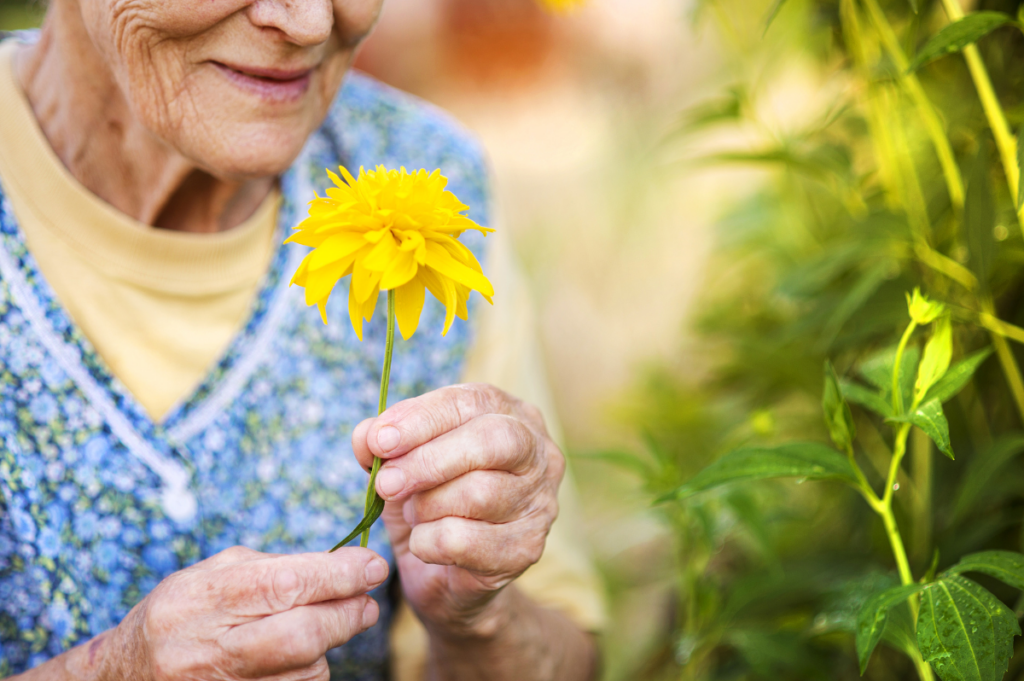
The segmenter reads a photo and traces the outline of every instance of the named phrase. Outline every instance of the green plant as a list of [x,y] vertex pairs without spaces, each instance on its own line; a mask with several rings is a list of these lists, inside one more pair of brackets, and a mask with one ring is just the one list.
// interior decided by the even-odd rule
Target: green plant
[[[996,680],[1020,675],[1024,656],[1013,656],[1024,578],[1021,542],[1024,488],[1018,457],[1024,450],[1024,385],[1013,343],[1024,342],[1022,321],[1024,204],[1017,142],[1010,130],[1022,122],[1024,40],[1015,3],[989,3],[964,17],[956,3],[852,0],[776,3],[769,32],[749,21],[749,4],[707,1],[702,8],[730,42],[737,82],[721,98],[687,112],[669,146],[676,151],[708,126],[737,126],[758,132],[756,144],[688,158],[687,162],[757,165],[777,171],[758,193],[727,217],[700,325],[712,369],[698,385],[659,376],[643,387],[647,399],[633,412],[646,434],[647,450],[638,468],[677,540],[677,598],[671,633],[638,677],[699,679],[756,678],[791,679],[899,678]],[[763,120],[760,100],[771,93],[771,66],[794,56],[812,59],[843,94],[819,119],[783,133]],[[817,486],[743,481],[785,477],[838,482]]]

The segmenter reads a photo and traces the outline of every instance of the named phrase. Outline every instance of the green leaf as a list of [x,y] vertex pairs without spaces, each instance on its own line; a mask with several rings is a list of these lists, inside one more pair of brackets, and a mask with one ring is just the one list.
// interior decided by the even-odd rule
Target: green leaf
[[942,681],[1001,681],[1013,651],[1013,637],[1021,633],[1016,616],[992,594],[974,582],[956,575],[951,575],[929,585],[923,590],[920,614],[917,627],[918,643],[924,660],[932,665]]
[[994,235],[995,219],[994,204],[989,175],[990,168],[988,142],[983,137],[971,168],[966,192],[964,210],[964,221],[969,258],[968,264],[977,276],[981,288],[987,288],[996,246]]
[[369,510],[361,521],[351,532],[347,537],[336,544],[329,552],[333,552],[346,545],[372,526],[382,513],[385,506],[384,500],[374,491],[374,498]]
[[764,34],[766,34],[768,30],[778,15],[783,6],[786,2],[786,0],[775,0],[765,20]]
[[908,422],[922,429],[932,440],[938,449],[951,459],[955,458],[951,448],[948,423],[938,400],[933,400],[921,405],[911,412],[900,416],[895,416],[888,420],[896,422]]
[[852,415],[839,387],[839,381],[831,362],[826,360],[824,368],[824,387],[822,404],[825,416],[825,421],[831,437],[836,446],[846,452],[851,446],[856,434],[856,430]]
[[933,328],[933,334],[926,346],[918,369],[917,380],[915,386],[915,399],[919,401],[926,395],[928,391],[939,379],[945,375],[949,367],[952,354],[952,326],[948,315],[937,319]]
[[[1022,124],[1017,137],[1017,157],[1018,167],[1020,171],[1020,176],[1018,184],[1017,206],[1016,207],[1018,214],[1024,206],[1024,124]],[[1019,9],[1019,15],[1024,12],[1024,4]]]
[[1006,464],[1024,452],[1024,435],[1016,434],[999,439],[978,456],[972,458],[957,494],[953,512],[953,519],[958,520],[967,516],[977,502],[991,487],[993,481]]
[[886,418],[892,417],[893,413],[892,405],[883,395],[860,384],[845,380],[840,380],[840,388],[846,400],[860,405]]
[[960,51],[968,45],[975,42],[997,28],[1014,21],[1011,16],[999,12],[983,11],[969,14],[957,21],[946,26],[933,36],[918,53],[909,66],[908,73],[914,72],[922,66],[939,57]]
[[[892,376],[897,346],[893,345],[877,353],[861,364],[859,369],[862,376],[881,391],[882,396],[887,402],[892,403]],[[912,390],[916,375],[921,351],[915,346],[911,345],[905,349],[900,368],[900,383],[903,395],[903,402],[906,406],[912,403]]]
[[657,502],[680,499],[733,482],[788,477],[818,480],[833,479],[856,485],[855,474],[847,458],[826,445],[811,442],[785,444],[773,447],[759,447],[738,449],[728,453],[699,472],[694,478],[671,493],[660,498]]
[[675,129],[670,133],[668,137],[685,136],[715,125],[740,120],[747,94],[740,88],[736,87],[729,89],[724,96],[702,102],[687,110],[683,113]]
[[924,403],[934,400],[944,403],[956,395],[969,381],[980,366],[994,351],[990,348],[986,348],[972,354],[956,363],[932,386],[922,401]]
[[859,660],[861,676],[865,672],[872,653],[883,636],[890,611],[893,607],[907,600],[910,596],[923,590],[925,585],[917,584],[911,584],[891,588],[876,594],[866,601],[860,610],[857,618],[856,645]]
[[975,553],[963,557],[957,564],[945,571],[943,575],[960,574],[967,572],[978,572],[988,575],[1020,590],[1024,590],[1024,555],[1015,552],[994,550]]
[[849,319],[867,303],[887,279],[891,270],[890,262],[881,262],[864,272],[860,277],[848,290],[843,298],[834,308],[822,330],[818,345],[820,349],[825,350],[831,345]]

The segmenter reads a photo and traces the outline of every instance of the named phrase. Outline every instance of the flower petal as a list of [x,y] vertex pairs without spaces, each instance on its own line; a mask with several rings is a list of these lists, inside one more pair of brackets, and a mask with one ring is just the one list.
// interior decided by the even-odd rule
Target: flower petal
[[425,284],[417,277],[396,289],[396,317],[402,337],[406,340],[410,339],[417,329],[425,301]]
[[443,276],[477,291],[486,296],[494,296],[493,287],[486,276],[461,263],[457,262],[444,247],[432,242],[427,243],[427,265]]
[[389,230],[381,230],[381,235],[373,248],[366,256],[364,260],[364,266],[371,270],[383,273],[398,254],[399,252],[398,246],[394,237]]
[[363,303],[369,298],[374,289],[378,286],[382,273],[369,270],[365,267],[365,257],[363,258],[357,258],[354,263],[353,274],[353,280],[351,286],[358,302]]
[[388,290],[400,287],[412,280],[419,268],[418,267],[413,254],[409,252],[398,251],[385,272],[380,282],[381,289]]
[[362,329],[363,316],[362,315],[362,305],[356,298],[354,286],[350,280],[349,300],[348,304],[350,320],[357,338],[361,341],[363,340]]
[[346,232],[328,237],[313,253],[309,263],[309,270],[316,270],[353,255],[361,248],[369,246],[361,233]]

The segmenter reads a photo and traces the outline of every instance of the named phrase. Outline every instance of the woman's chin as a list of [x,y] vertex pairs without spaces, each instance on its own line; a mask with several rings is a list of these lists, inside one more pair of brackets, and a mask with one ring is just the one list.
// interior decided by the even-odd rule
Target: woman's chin
[[292,165],[304,146],[306,135],[294,128],[284,129],[278,125],[258,126],[260,125],[236,128],[234,134],[218,136],[212,139],[196,139],[172,143],[179,151],[198,166],[215,176],[232,180],[242,180],[280,175]]

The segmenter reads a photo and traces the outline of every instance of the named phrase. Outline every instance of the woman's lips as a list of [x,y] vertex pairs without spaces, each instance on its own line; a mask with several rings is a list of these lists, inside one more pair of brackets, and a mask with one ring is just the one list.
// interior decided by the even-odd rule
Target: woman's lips
[[293,102],[301,98],[309,88],[313,69],[288,70],[230,65],[214,61],[212,64],[231,81],[241,88],[258,96],[268,102],[282,103]]

